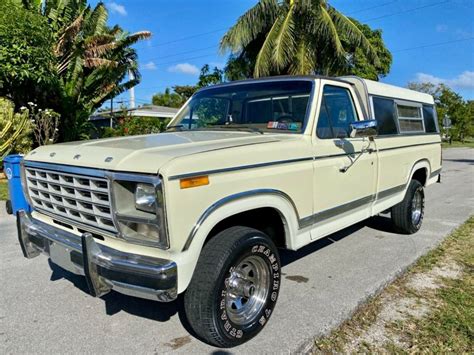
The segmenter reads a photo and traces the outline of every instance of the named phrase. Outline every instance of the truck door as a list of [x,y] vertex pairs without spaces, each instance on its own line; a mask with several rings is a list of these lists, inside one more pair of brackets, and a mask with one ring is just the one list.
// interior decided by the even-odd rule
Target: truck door
[[318,94],[319,108],[316,112],[316,118],[315,131],[313,137],[314,161],[314,206],[312,239],[320,238],[371,216],[371,204],[374,198],[376,190],[377,166],[377,155],[374,143],[367,138],[350,138],[350,124],[355,121],[364,119],[353,88],[350,84],[322,79]]

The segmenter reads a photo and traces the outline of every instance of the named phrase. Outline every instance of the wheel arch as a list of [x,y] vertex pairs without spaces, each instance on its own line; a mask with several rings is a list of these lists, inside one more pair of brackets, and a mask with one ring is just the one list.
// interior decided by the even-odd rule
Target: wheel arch
[[285,193],[281,191],[272,189],[262,189],[260,190],[252,190],[230,195],[217,201],[212,205],[203,213],[195,224],[189,235],[183,248],[183,251],[190,249],[193,244],[203,246],[207,237],[218,224],[237,215],[257,210],[268,209],[275,211],[280,217],[282,222],[285,227],[285,240],[286,244],[291,244],[291,237],[298,228],[299,216],[295,205],[291,198]]
[[431,173],[431,165],[428,159],[420,159],[414,163],[408,177],[406,185],[408,188],[408,185],[412,179],[416,179],[417,180],[424,186],[427,184],[429,177]]
[[251,211],[265,209],[275,211],[280,216],[284,229],[284,242],[290,249],[294,243],[294,238],[299,228],[299,216],[295,205],[291,198],[286,194],[278,190],[266,189],[261,190],[252,190],[230,195],[216,202],[205,211],[197,221],[190,233],[182,250],[181,254],[181,258],[186,259],[186,271],[178,277],[180,285],[179,292],[184,291],[190,282],[201,251],[207,241],[210,234],[214,229],[220,223],[239,214]]

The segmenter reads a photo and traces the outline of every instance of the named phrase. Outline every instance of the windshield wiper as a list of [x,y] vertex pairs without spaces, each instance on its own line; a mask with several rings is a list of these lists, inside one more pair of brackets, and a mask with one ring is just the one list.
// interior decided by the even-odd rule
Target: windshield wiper
[[184,127],[184,125],[180,124],[176,125],[168,126],[166,129],[166,131],[168,131],[172,129],[179,129]]
[[215,128],[220,129],[228,129],[240,131],[246,131],[256,133],[264,134],[265,133],[261,130],[255,127],[243,126],[238,126],[231,124],[227,124],[227,125],[215,127]]
[[[222,125],[210,126],[195,128],[190,129],[189,131],[193,131],[214,130],[230,130],[228,129],[239,131],[244,131],[248,132],[264,134],[264,132],[259,129],[254,127],[242,126],[237,126],[230,124],[228,125]],[[167,131],[174,129],[178,129],[178,131],[182,131],[180,130],[185,126],[181,124],[177,124],[179,125],[168,126],[166,130]]]

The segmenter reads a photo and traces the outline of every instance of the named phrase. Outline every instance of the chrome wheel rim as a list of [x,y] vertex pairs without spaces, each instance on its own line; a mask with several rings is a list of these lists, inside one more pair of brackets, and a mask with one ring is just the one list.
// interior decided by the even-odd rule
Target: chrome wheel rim
[[231,268],[229,277],[225,280],[226,294],[226,309],[229,319],[234,323],[238,325],[246,325],[252,323],[260,313],[264,307],[269,293],[270,279],[271,272],[268,264],[260,257],[252,255],[245,258],[236,266]]
[[423,196],[421,190],[420,191],[419,189],[415,191],[412,202],[412,222],[415,226],[416,225],[420,222],[422,216],[423,202]]

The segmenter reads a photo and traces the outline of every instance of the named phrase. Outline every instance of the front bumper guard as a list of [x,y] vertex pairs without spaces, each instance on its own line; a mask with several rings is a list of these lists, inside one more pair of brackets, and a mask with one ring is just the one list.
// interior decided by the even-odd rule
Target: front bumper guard
[[81,237],[32,218],[30,214],[21,209],[17,214],[17,223],[19,242],[25,258],[33,258],[42,253],[48,255],[54,263],[67,270],[77,274],[85,276],[91,295],[95,297],[99,297],[108,293],[113,289],[118,292],[132,296],[165,302],[174,301],[177,297],[177,265],[173,261],[128,253],[119,251],[95,242],[94,237],[89,233],[83,233]]

